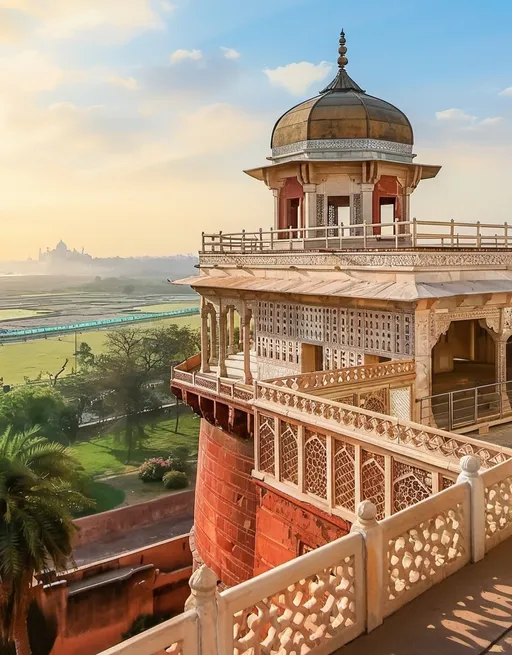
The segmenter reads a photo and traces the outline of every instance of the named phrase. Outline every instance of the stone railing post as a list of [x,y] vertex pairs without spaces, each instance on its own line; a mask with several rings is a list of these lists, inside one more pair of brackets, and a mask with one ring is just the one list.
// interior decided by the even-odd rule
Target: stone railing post
[[456,483],[468,482],[470,486],[470,520],[471,542],[471,556],[472,562],[476,562],[484,558],[485,554],[485,492],[484,483],[479,471],[481,464],[480,460],[476,457],[472,455],[466,455],[461,458],[460,463],[461,470]]
[[358,504],[356,512],[357,519],[352,526],[351,531],[361,534],[365,542],[365,585],[367,616],[366,621],[367,632],[370,632],[383,623],[384,564],[385,554],[383,548],[382,530],[376,518],[377,510],[376,505],[367,499]]
[[192,574],[189,583],[191,590],[191,595],[186,603],[185,610],[195,607],[198,617],[199,645],[199,651],[198,655],[219,655],[217,637],[218,618],[217,597],[217,577],[213,571],[204,565],[203,565]]

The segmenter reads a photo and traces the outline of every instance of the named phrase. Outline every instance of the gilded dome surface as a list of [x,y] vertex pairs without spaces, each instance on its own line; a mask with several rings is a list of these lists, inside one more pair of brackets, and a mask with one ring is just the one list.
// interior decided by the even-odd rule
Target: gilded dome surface
[[338,64],[339,68],[337,76],[317,97],[303,102],[286,112],[277,122],[272,133],[271,147],[275,149],[306,141],[359,139],[376,140],[413,146],[413,132],[410,122],[403,112],[388,102],[369,95],[350,78],[345,70],[346,60],[345,33],[341,32]]

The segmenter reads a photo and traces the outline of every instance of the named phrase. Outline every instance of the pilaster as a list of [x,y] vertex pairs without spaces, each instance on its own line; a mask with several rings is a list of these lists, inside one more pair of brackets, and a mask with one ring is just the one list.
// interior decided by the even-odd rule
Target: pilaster
[[373,223],[373,196],[374,184],[363,183],[360,185],[361,195],[361,207],[362,223]]

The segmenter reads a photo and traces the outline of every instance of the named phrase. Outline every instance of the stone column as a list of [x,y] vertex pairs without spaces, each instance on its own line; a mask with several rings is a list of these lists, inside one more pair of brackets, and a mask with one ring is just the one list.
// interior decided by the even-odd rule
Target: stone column
[[373,195],[374,185],[372,184],[362,183],[360,187],[361,191],[361,208],[362,222],[370,224],[373,223]]
[[[316,184],[304,184],[303,188],[305,195],[305,227],[307,228],[316,227]],[[310,235],[309,230],[306,235],[308,237],[314,237],[315,235],[313,230]]]
[[198,633],[198,652],[202,655],[218,655],[220,651],[218,645],[218,613],[216,589],[217,589],[217,578],[214,572],[204,565],[194,572],[189,582],[191,594],[185,605],[185,611],[195,608],[197,613]]
[[[420,399],[431,395],[432,362],[431,351],[432,345],[430,331],[430,310],[417,310],[415,314],[415,354],[416,376],[416,387],[415,391],[416,399]],[[433,419],[429,400],[422,403],[415,403],[416,409],[416,414],[415,421],[427,424],[436,425]]]
[[209,348],[208,319],[208,315],[209,311],[205,299],[201,297],[201,373],[206,373],[210,372],[209,359],[210,359]]
[[217,319],[218,313],[213,307],[210,311],[211,328],[209,336],[210,338],[210,357],[209,362],[212,364],[217,362]]
[[488,333],[492,336],[495,346],[495,373],[496,383],[501,384],[499,391],[501,395],[501,406],[502,412],[510,412],[511,408],[510,399],[508,394],[507,385],[503,384],[507,381],[507,344],[510,333],[506,332],[497,335],[493,330],[488,330]]
[[253,380],[251,371],[250,362],[251,349],[250,346],[250,327],[252,311],[244,305],[243,314],[241,318],[243,337],[244,370],[244,384],[251,384]]
[[279,220],[280,198],[280,189],[278,188],[273,188],[272,191],[273,191],[274,201],[274,227],[275,229],[279,229]]
[[229,311],[228,334],[229,341],[229,345],[228,354],[236,354],[238,351],[237,345],[234,340],[235,330],[235,311],[234,307],[230,307],[228,311]]
[[376,518],[377,508],[370,500],[364,500],[356,508],[356,519],[351,528],[351,533],[359,533],[363,536],[365,549],[364,560],[366,584],[366,594],[367,609],[366,613],[367,631],[370,632],[383,623],[383,591],[385,587],[384,576],[384,559],[383,532]]
[[218,377],[227,377],[226,361],[227,355],[227,309],[221,306],[218,316],[219,316],[219,348],[218,371]]

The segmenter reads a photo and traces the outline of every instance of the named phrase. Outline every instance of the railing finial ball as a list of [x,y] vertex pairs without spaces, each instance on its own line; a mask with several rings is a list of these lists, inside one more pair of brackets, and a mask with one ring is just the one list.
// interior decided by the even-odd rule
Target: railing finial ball
[[481,460],[477,457],[473,455],[464,455],[460,461],[460,465],[461,471],[466,472],[464,473],[474,474],[478,472],[481,466]]
[[369,500],[364,500],[360,502],[356,509],[357,517],[365,521],[371,521],[376,519],[377,513],[377,508],[375,504]]

